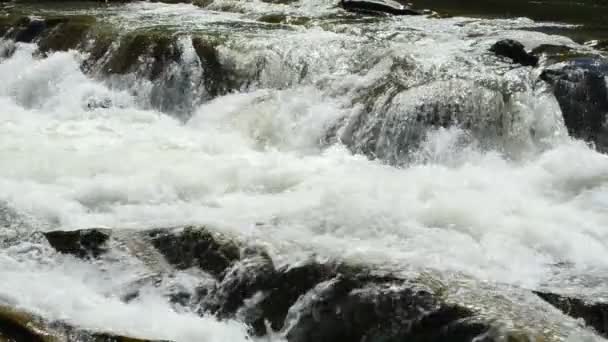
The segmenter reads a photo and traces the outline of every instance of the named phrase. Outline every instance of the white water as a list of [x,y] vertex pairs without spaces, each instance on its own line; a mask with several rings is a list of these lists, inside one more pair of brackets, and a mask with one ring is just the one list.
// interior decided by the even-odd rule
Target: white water
[[[104,227],[139,229],[195,223],[206,225],[266,244],[278,260],[292,260],[312,252],[368,262],[396,270],[429,269],[466,274],[476,279],[534,288],[543,286],[598,296],[608,293],[601,279],[608,267],[608,158],[565,136],[555,99],[524,93],[517,103],[521,108],[523,132],[511,131],[513,148],[507,153],[484,149],[465,131],[455,128],[430,132],[410,165],[398,169],[354,154],[339,143],[325,148],[318,143],[335,120],[357,114],[358,109],[349,105],[348,91],[387,74],[381,63],[369,73],[351,74],[350,47],[336,48],[345,39],[365,46],[366,38],[356,38],[356,32],[334,33],[317,27],[297,32],[289,51],[280,56],[308,57],[314,38],[327,42],[328,52],[315,61],[312,81],[329,81],[330,87],[310,82],[275,90],[271,71],[264,87],[221,97],[201,106],[186,123],[156,111],[141,108],[128,92],[109,89],[103,82],[90,79],[79,71],[80,55],[74,52],[56,53],[43,60],[32,56],[34,46],[21,45],[13,57],[0,62],[0,201],[18,213],[27,224],[9,225],[0,231],[4,239],[38,230]],[[53,318],[65,319],[91,329],[112,329],[120,333],[182,341],[245,341],[245,327],[236,322],[222,322],[173,311],[154,289],[133,304],[123,304],[111,291],[147,273],[146,267],[128,260],[92,265],[56,255],[37,244],[19,244],[0,251],[0,299]],[[401,30],[405,26],[422,32],[414,58],[426,62],[420,66],[440,74],[463,63],[462,56],[481,57],[456,20],[437,21],[417,18],[410,22],[391,23],[391,30]],[[516,31],[517,20],[491,23],[488,42],[504,35],[530,39],[527,44],[568,39]],[[481,59],[462,73],[481,76],[491,68]],[[111,98],[114,108],[87,110],[91,99]],[[528,138],[530,126],[541,132],[541,141]],[[250,45],[273,44],[264,37]],[[141,5],[140,12],[148,11],[152,5]],[[482,20],[474,31],[490,24]],[[569,268],[555,268],[559,262]]]

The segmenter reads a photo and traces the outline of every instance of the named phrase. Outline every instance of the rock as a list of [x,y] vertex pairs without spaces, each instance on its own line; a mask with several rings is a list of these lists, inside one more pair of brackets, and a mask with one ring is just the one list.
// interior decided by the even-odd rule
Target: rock
[[96,21],[94,17],[88,16],[72,16],[53,19],[46,19],[47,23],[54,20],[55,23],[51,29],[42,36],[38,42],[39,50],[43,53],[47,53],[53,51],[65,51],[77,48],[85,39],[87,34],[93,27]]
[[608,128],[606,124],[608,113],[608,93],[606,82],[608,75],[608,60],[583,58],[573,60],[557,68],[544,70],[540,78],[552,86],[554,94],[561,108],[565,124],[571,136],[593,143],[598,150],[604,152],[608,152]]
[[25,313],[6,307],[0,306],[0,342],[47,342],[48,338],[39,332],[39,327],[40,323],[31,316]]
[[192,44],[200,61],[203,71],[203,82],[208,95],[212,98],[217,96],[224,95],[237,88],[232,72],[225,67],[220,61],[217,49],[219,43],[215,40],[204,37],[192,37]]
[[128,34],[121,39],[118,49],[112,53],[111,57],[104,67],[105,72],[112,74],[124,74],[136,71],[141,64],[143,58],[150,58],[150,64],[146,69],[147,77],[152,80],[158,78],[169,63],[179,61],[181,53],[175,36],[168,32],[134,32]]
[[408,6],[406,6],[395,0],[340,0],[340,6],[348,11],[372,13],[383,13],[395,15],[419,15],[423,13],[412,9]]
[[248,247],[243,252],[243,257],[226,270],[222,280],[206,297],[203,304],[202,311],[206,311],[211,312],[221,317],[227,318],[233,316],[243,305],[246,300],[254,296],[259,292],[264,292],[270,288],[276,281],[276,275],[274,266],[272,260],[265,251],[259,248],[252,248]]
[[283,326],[288,310],[299,298],[318,284],[334,277],[337,273],[337,268],[335,264],[331,263],[318,263],[313,261],[309,261],[299,265],[287,266],[283,267],[276,272],[276,279],[270,288],[266,289],[266,294],[256,307],[258,316],[251,316],[247,321],[253,328],[256,335],[260,336],[266,334],[266,328],[265,323],[267,320],[272,329],[276,331],[280,330]]
[[240,250],[238,245],[232,241],[218,236],[214,236],[210,231],[203,227],[187,227],[180,231],[158,229],[149,232],[148,235],[154,247],[173,265],[178,269],[185,269],[193,267],[197,267],[217,278],[221,279],[225,270],[234,262],[240,259]]
[[45,31],[50,27],[47,24],[44,20],[24,18],[18,21],[16,26],[11,34],[16,42],[31,43]]
[[599,56],[588,51],[583,51],[571,48],[571,47],[560,45],[546,44],[542,44],[532,50],[531,54],[538,57],[544,57],[544,63],[548,65],[564,62],[572,59],[579,58],[594,58]]
[[496,42],[489,50],[498,56],[510,58],[515,63],[520,64],[524,66],[537,66],[538,62],[538,57],[528,53],[522,44],[516,41],[507,39]]
[[0,305],[0,342],[57,342],[61,341],[70,342],[79,342],[83,341],[98,342],[169,342],[171,341],[150,340],[131,337],[108,333],[93,332],[74,327],[67,323],[58,321],[47,322],[42,318],[21,310],[5,306]]
[[[356,103],[361,105],[361,111],[356,115],[352,115],[336,125],[337,139],[355,153],[360,153],[372,159],[378,159],[393,165],[404,165],[416,158],[421,145],[427,138],[428,133],[438,129],[456,126],[466,130],[468,135],[460,137],[454,144],[465,146],[472,137],[489,146],[510,127],[503,124],[508,100],[503,89],[491,88],[478,83],[462,80],[453,80],[430,82],[419,86],[404,84],[399,80],[387,78],[369,88]],[[385,94],[381,96],[375,96],[379,93]]]
[[45,232],[44,235],[51,246],[60,253],[70,254],[80,258],[94,257],[95,258],[106,252],[106,243],[110,237],[110,230],[102,229],[84,229],[86,230],[66,231],[57,231]]
[[565,314],[575,318],[583,319],[585,324],[593,328],[604,337],[608,337],[608,303],[591,302],[587,302],[581,299],[559,295],[552,293],[535,291],[534,293],[547,302],[561,311]]
[[[488,326],[472,324],[466,320],[474,314],[465,308],[446,305],[429,289],[411,287],[399,280],[389,281],[382,279],[361,279],[356,276],[341,274],[334,278],[321,283],[303,297],[291,308],[286,320],[288,342],[365,341],[433,341],[469,342],[486,331]],[[459,333],[453,335],[450,331]]]

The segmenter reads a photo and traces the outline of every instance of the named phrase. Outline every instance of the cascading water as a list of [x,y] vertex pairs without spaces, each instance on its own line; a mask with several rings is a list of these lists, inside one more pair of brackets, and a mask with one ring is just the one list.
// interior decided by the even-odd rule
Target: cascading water
[[[601,297],[606,295],[605,275],[608,270],[608,158],[568,135],[558,103],[546,84],[538,80],[539,68],[514,66],[487,52],[495,41],[513,37],[531,49],[544,43],[589,50],[566,37],[545,34],[533,29],[544,25],[528,19],[491,19],[412,17],[368,17],[343,13],[330,1],[301,1],[291,5],[220,0],[204,9],[188,4],[135,3],[129,5],[60,10],[75,15],[94,15],[115,28],[120,36],[151,30],[170,30],[176,55],[141,55],[121,73],[107,74],[112,57],[121,53],[118,37],[103,56],[92,61],[90,51],[37,52],[37,44],[2,40],[0,50],[0,301],[54,320],[63,320],[84,328],[172,341],[244,341],[253,337],[239,318],[224,320],[185,309],[177,310],[164,297],[172,288],[195,289],[206,277],[192,270],[173,271],[155,286],[144,285],[136,301],[126,302],[120,298],[133,283],[171,267],[159,259],[146,262],[116,251],[104,260],[84,261],[54,252],[35,232],[100,227],[123,231],[197,224],[264,246],[277,264],[291,264],[313,254],[325,258],[338,258],[409,276],[428,271],[448,283],[460,279],[495,286],[506,295],[513,287]],[[475,298],[475,288],[464,286],[449,296],[492,308],[494,315],[509,316],[498,304]],[[604,340],[561,316],[569,341]],[[195,38],[201,35],[213,43],[214,52],[204,61]],[[276,15],[282,23],[268,23],[268,13]],[[280,341],[286,336],[270,333],[268,339]],[[522,306],[540,305],[524,298]],[[162,69],[153,65],[163,59]]]

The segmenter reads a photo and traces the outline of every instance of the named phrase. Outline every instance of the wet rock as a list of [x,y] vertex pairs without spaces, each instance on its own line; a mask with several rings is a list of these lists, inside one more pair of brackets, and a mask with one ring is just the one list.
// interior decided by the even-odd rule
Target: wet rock
[[487,326],[471,323],[466,320],[474,315],[469,309],[443,304],[438,296],[428,289],[411,287],[402,282],[383,279],[368,279],[342,274],[332,279],[319,284],[311,291],[304,296],[291,308],[286,320],[286,335],[289,342],[360,341],[436,341],[469,342],[487,330]]
[[554,94],[561,108],[565,124],[571,136],[593,143],[598,150],[604,152],[608,151],[608,127],[606,121],[608,117],[608,92],[606,82],[608,75],[608,61],[600,59],[575,59],[560,67],[544,70],[540,78],[552,86]]
[[560,45],[546,44],[542,44],[532,50],[531,54],[538,57],[544,57],[545,64],[549,65],[566,61],[577,58],[582,58],[597,57],[597,54],[590,53],[589,51],[582,51],[566,46]]
[[558,294],[536,291],[535,294],[561,311],[565,314],[575,318],[583,319],[586,325],[591,327],[604,337],[608,337],[608,303],[589,302],[576,298],[564,296]]
[[44,342],[48,341],[48,338],[40,333],[37,327],[41,324],[31,316],[25,313],[6,307],[0,306],[0,342]]
[[538,63],[538,57],[535,56],[527,52],[522,44],[516,41],[507,39],[496,42],[489,50],[498,56],[510,58],[514,63],[520,64],[524,66],[536,66]]
[[246,300],[254,296],[259,292],[263,292],[272,287],[276,280],[276,273],[272,260],[264,250],[260,248],[252,248],[248,247],[243,252],[242,258],[227,269],[221,282],[208,295],[203,304],[203,311],[209,311],[221,317],[229,317],[235,314],[239,308],[241,308]]
[[56,342],[60,341],[71,342],[80,342],[84,341],[97,342],[168,342],[170,341],[150,340],[131,337],[108,333],[91,332],[74,327],[64,322],[56,321],[47,322],[41,317],[36,316],[27,312],[9,307],[0,305],[0,342]]
[[17,24],[12,35],[17,43],[18,42],[31,43],[45,31],[49,28],[47,24],[44,20],[36,19],[22,18]]
[[168,64],[172,62],[178,62],[182,53],[177,45],[176,37],[168,32],[135,32],[127,35],[121,39],[120,44],[117,50],[113,52],[111,57],[104,67],[105,72],[112,74],[124,74],[136,71],[143,63],[150,63],[146,69],[147,77],[153,80],[159,77]]
[[372,13],[382,13],[396,15],[419,15],[423,13],[415,10],[414,10],[408,6],[403,4],[398,1],[390,0],[340,0],[340,6],[348,11]]
[[318,263],[313,261],[309,261],[299,265],[287,266],[283,267],[276,272],[276,279],[266,291],[265,295],[257,304],[255,312],[257,315],[250,316],[247,321],[253,328],[256,335],[260,336],[266,334],[266,320],[274,331],[280,330],[283,326],[289,308],[302,296],[318,284],[334,277],[337,273],[337,268],[335,264],[331,263]]
[[201,64],[203,75],[203,83],[209,99],[226,94],[239,88],[239,84],[235,72],[228,66],[222,63],[218,51],[218,47],[220,42],[212,38],[204,37],[192,37],[192,44]]
[[472,137],[488,144],[495,142],[510,127],[504,124],[507,99],[501,89],[489,88],[477,83],[460,80],[439,81],[409,88],[398,79],[388,82],[378,84],[365,93],[361,100],[362,110],[339,124],[338,139],[355,153],[361,153],[372,159],[378,159],[394,165],[406,164],[415,158],[421,144],[426,139],[428,133],[438,129],[456,126],[466,130],[469,135],[461,137],[454,143],[465,146]]
[[110,237],[110,230],[102,229],[84,229],[86,230],[66,231],[57,231],[45,232],[44,235],[51,246],[60,253],[70,254],[80,258],[92,257],[96,258],[106,252],[106,243]]
[[197,267],[217,278],[222,278],[224,271],[234,262],[240,259],[240,253],[239,246],[235,243],[225,238],[213,235],[210,231],[203,227],[187,227],[182,230],[177,231],[160,229],[149,232],[148,235],[153,245],[159,252],[163,254],[167,261],[179,269],[186,269],[192,267]]
[[71,17],[52,19],[47,19],[46,22],[55,20],[56,24],[47,32],[42,36],[38,43],[39,49],[43,54],[51,51],[65,51],[76,48],[83,42],[86,37],[88,32],[92,29],[95,24],[95,18],[87,16],[75,16]]

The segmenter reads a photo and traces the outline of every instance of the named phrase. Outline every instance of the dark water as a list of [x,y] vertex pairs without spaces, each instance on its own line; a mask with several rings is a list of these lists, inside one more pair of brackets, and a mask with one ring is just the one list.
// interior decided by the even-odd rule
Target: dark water
[[480,1],[462,0],[419,0],[413,2],[416,7],[433,9],[443,15],[484,17],[493,18],[527,17],[539,21],[570,23],[579,26],[571,29],[562,29],[550,31],[547,27],[547,33],[566,35],[581,43],[593,39],[608,40],[608,0],[546,0],[542,1],[522,0],[484,0]]

